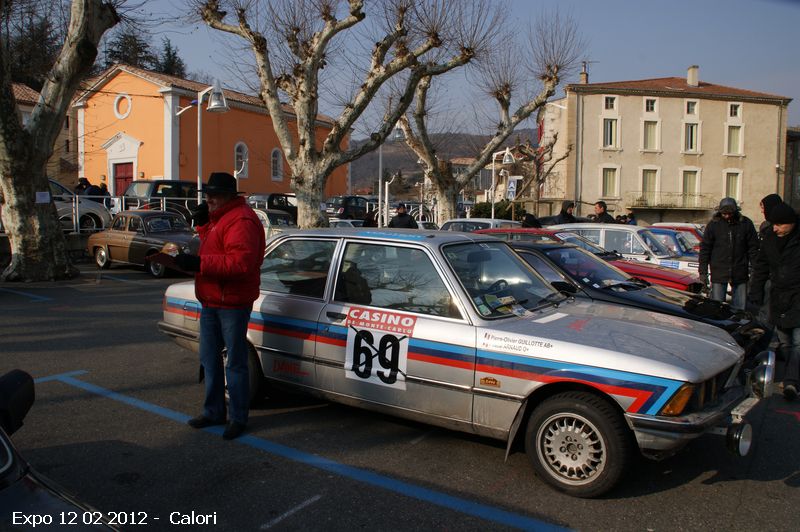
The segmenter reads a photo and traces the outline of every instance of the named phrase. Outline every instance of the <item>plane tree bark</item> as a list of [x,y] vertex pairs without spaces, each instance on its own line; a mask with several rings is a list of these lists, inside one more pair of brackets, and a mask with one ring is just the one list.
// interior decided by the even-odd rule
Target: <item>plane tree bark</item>
[[[563,76],[575,66],[583,47],[575,22],[571,18],[562,16],[556,12],[539,18],[527,35],[527,48],[507,45],[494,51],[491,57],[480,65],[483,88],[497,105],[498,119],[496,128],[488,141],[478,149],[473,162],[454,175],[450,161],[440,159],[430,135],[429,93],[433,77],[425,76],[416,88],[412,113],[400,118],[399,125],[405,136],[406,142],[422,163],[425,177],[431,181],[432,193],[436,196],[437,219],[446,220],[457,217],[458,195],[479,172],[491,163],[491,159],[520,123],[542,108],[554,94]],[[532,80],[524,80],[520,74],[524,69],[542,84],[537,91],[522,99],[512,113],[512,99],[524,92]],[[498,174],[502,166],[496,162]]]
[[[243,38],[252,50],[262,98],[271,117],[273,126],[292,175],[292,187],[298,197],[298,225],[303,228],[327,224],[319,208],[328,178],[334,170],[376,149],[389,135],[412,101],[415,89],[422,80],[438,76],[469,63],[481,54],[491,40],[501,12],[484,0],[386,0],[370,3],[368,12],[364,0],[195,0],[197,11],[209,27]],[[380,30],[363,68],[353,68],[354,88],[341,106],[341,112],[326,125],[331,129],[323,135],[318,127],[321,74],[345,39],[359,27],[365,27],[368,21]],[[384,106],[382,122],[364,143],[353,149],[348,147],[349,136],[356,122],[366,114],[372,102]],[[288,104],[281,103],[281,94],[288,98]],[[356,54],[351,49],[338,54]],[[255,28],[259,21],[263,29]]]
[[[11,261],[0,276],[2,281],[40,281],[64,279],[74,276],[77,271],[70,262],[52,198],[48,203],[36,203],[36,191],[49,191],[46,166],[73,95],[80,82],[90,70],[98,53],[98,44],[103,34],[120,20],[113,2],[98,0],[72,0],[70,20],[64,44],[40,92],[40,98],[31,115],[27,126],[22,126],[21,115],[14,97],[3,42],[0,42],[0,206],[3,224],[11,247]],[[5,11],[9,0],[0,0],[0,13]]]

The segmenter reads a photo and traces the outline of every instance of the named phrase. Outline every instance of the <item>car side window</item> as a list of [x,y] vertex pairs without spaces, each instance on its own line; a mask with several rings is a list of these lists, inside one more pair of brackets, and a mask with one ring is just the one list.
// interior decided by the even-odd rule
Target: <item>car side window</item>
[[114,219],[112,226],[112,229],[120,231],[125,230],[125,226],[126,218],[125,216],[119,216]]
[[337,281],[334,299],[345,303],[375,306],[388,309],[461,319],[461,314],[453,302],[451,295],[427,254],[421,249],[390,245],[351,243],[345,249],[343,260],[337,276]]
[[550,283],[564,280],[562,276],[549,264],[542,258],[536,255],[529,253],[522,253],[521,255],[525,260],[529,264],[543,277]]
[[261,270],[261,290],[318,298],[323,298],[333,254],[337,243],[331,240],[304,240],[286,240],[266,254]]
[[129,222],[128,231],[140,233],[143,233],[143,226],[141,218],[137,216],[132,216]]
[[609,251],[616,251],[620,253],[631,253],[630,232],[607,230],[605,236],[605,244],[604,248]]
[[577,233],[586,239],[596,244],[600,244],[600,229],[574,229],[572,231]]

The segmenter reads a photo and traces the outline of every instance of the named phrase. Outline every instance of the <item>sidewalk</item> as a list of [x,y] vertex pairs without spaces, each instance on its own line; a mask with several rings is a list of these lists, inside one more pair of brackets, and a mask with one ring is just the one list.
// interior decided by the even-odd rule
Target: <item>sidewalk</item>
[[[87,259],[86,248],[88,238],[88,234],[69,233],[64,235],[70,259],[74,262],[81,262]],[[0,233],[0,268],[3,268],[9,264],[10,260],[10,247],[8,238],[5,233]]]

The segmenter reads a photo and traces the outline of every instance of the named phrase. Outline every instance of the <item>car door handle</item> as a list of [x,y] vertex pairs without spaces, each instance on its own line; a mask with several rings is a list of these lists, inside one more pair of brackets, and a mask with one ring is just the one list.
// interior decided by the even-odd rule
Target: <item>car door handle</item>
[[328,311],[326,314],[329,318],[337,320],[343,320],[347,318],[346,314],[336,312]]

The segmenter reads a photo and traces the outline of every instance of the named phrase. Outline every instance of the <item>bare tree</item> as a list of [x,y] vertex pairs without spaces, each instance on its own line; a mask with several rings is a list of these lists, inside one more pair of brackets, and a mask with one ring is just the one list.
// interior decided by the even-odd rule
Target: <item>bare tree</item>
[[[514,150],[521,155],[522,174],[523,178],[517,187],[515,203],[531,201],[537,204],[541,196],[543,186],[552,173],[557,164],[568,158],[573,146],[569,144],[562,154],[554,157],[554,149],[558,141],[558,133],[554,132],[552,136],[545,143],[535,147],[528,143],[518,145]],[[538,119],[539,129],[543,127],[542,121]]]
[[[471,62],[482,54],[492,37],[500,6],[490,7],[488,0],[387,0],[370,2],[368,8],[362,0],[193,0],[201,17],[210,27],[241,37],[251,48],[260,85],[260,95],[265,103],[292,175],[292,186],[298,197],[298,224],[302,227],[320,226],[325,222],[319,210],[327,180],[334,170],[377,148],[389,135],[410,104],[418,84]],[[366,142],[354,148],[348,148],[348,138],[357,121],[373,113],[376,106],[381,106],[381,120]],[[323,138],[318,123],[318,112],[323,90],[339,103],[340,112]],[[351,90],[337,90],[322,83],[324,74],[327,80],[341,81],[349,77]],[[359,53],[358,46],[370,43],[366,53]],[[289,100],[287,106],[281,103],[282,94]]]
[[[501,48],[495,48],[490,56],[478,65],[481,84],[484,90],[496,103],[499,116],[494,134],[478,151],[473,163],[456,176],[450,162],[439,158],[429,134],[428,95],[433,78],[429,76],[423,77],[416,90],[414,108],[410,116],[403,116],[399,122],[409,146],[423,163],[426,178],[430,179],[437,200],[438,218],[444,220],[455,217],[458,194],[491,160],[493,156],[518,125],[544,106],[555,91],[563,77],[575,66],[583,47],[576,25],[572,18],[555,12],[540,17],[527,33],[527,47],[517,47],[512,42]],[[537,79],[541,84],[539,90],[529,95],[524,94]],[[521,99],[512,115],[511,108],[513,99]]]
[[[96,58],[98,44],[104,32],[116,24],[120,19],[114,2],[99,0],[73,0],[65,42],[40,91],[40,98],[31,115],[28,125],[23,127],[20,114],[13,93],[6,53],[0,40],[0,203],[3,224],[9,238],[12,256],[10,264],[0,276],[0,280],[19,281],[52,280],[70,277],[77,271],[70,264],[54,203],[35,203],[36,191],[49,191],[49,186],[46,174],[46,166],[73,95],[83,77],[89,72]],[[0,12],[6,12],[7,0],[0,0]]]

